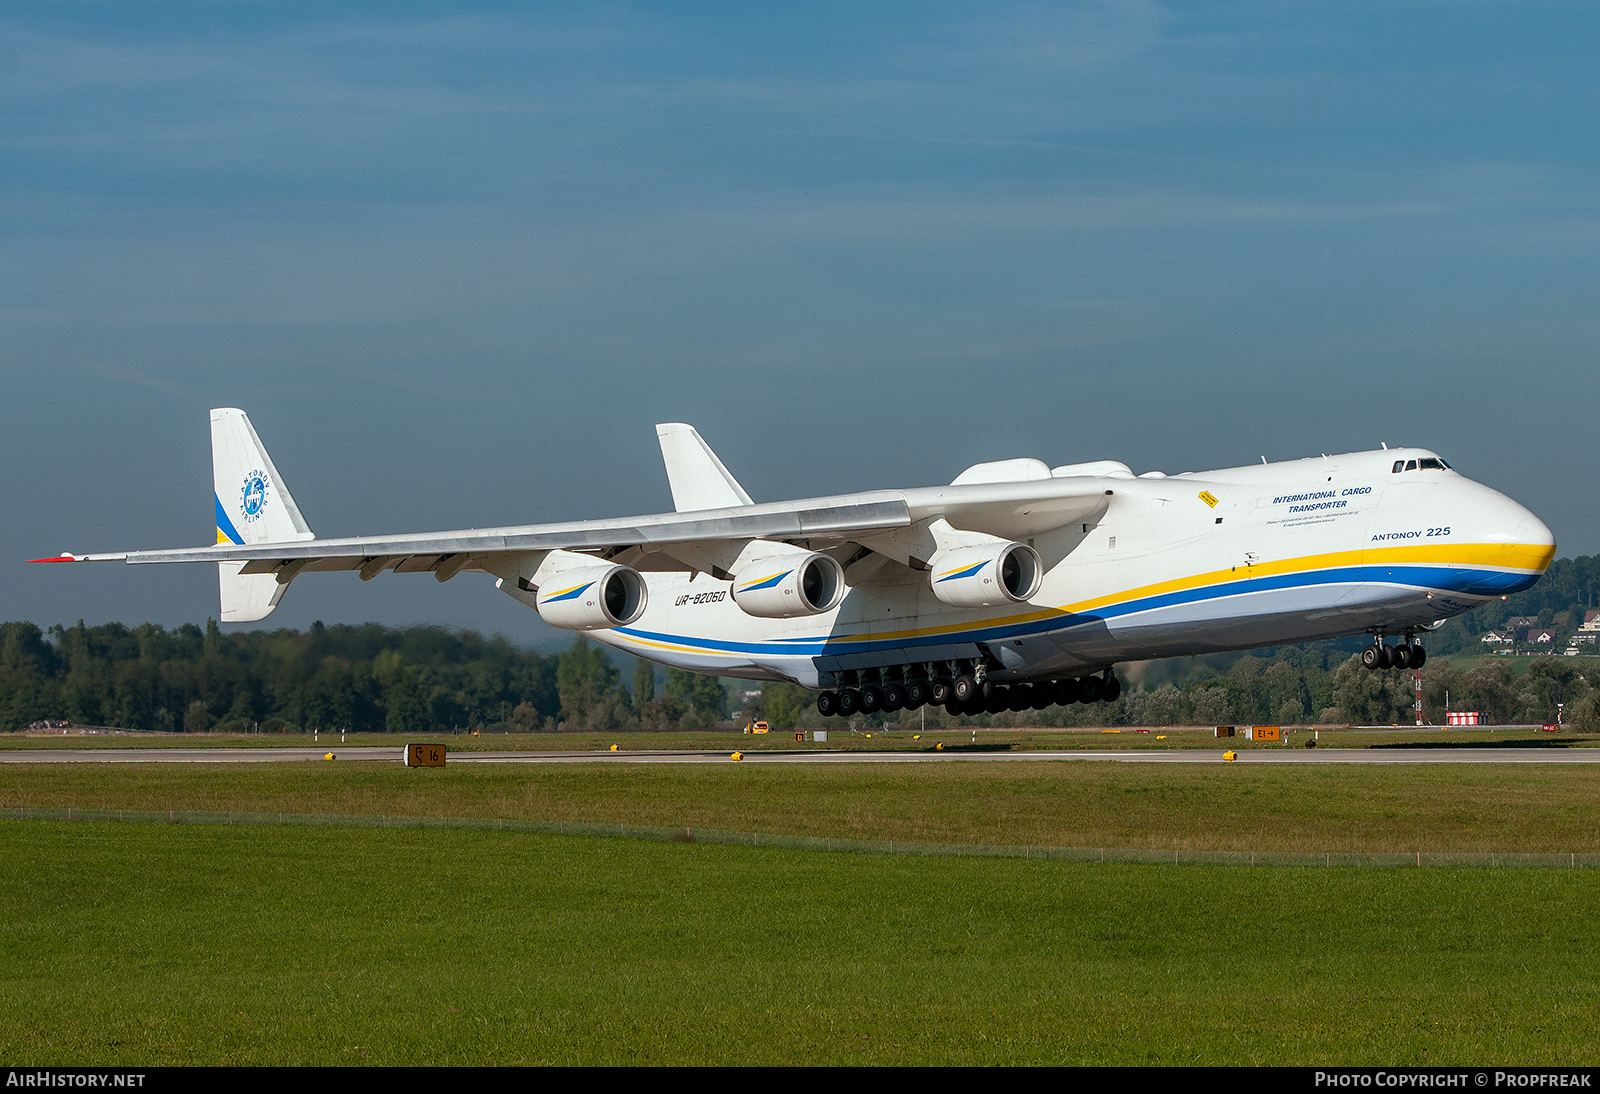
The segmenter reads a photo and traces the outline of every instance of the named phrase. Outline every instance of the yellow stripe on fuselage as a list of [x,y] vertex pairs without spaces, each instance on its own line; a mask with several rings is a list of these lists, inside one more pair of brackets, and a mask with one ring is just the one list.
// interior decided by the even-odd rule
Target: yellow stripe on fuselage
[[664,650],[700,654],[713,653],[728,656],[748,656],[737,652],[712,649],[704,647],[667,643],[643,639],[633,635],[624,633],[620,636],[635,645]]
[[1405,545],[1334,552],[1240,566],[1154,584],[1064,606],[1063,611],[1090,610],[1129,599],[1137,599],[1245,578],[1254,578],[1362,565],[1409,564],[1454,565],[1544,572],[1553,558],[1554,547],[1519,544],[1440,544],[1436,545]]
[[[1474,543],[1468,544],[1398,545],[1325,553],[1207,572],[1138,587],[1057,607],[975,621],[892,632],[858,632],[826,636],[824,645],[862,641],[879,642],[953,634],[1000,625],[1027,623],[1062,615],[1086,612],[1113,604],[1239,580],[1356,566],[1416,564],[1463,566],[1544,573],[1554,558],[1555,547],[1546,545]],[[749,658],[749,653],[643,639],[633,635],[622,636],[637,646],[694,654]]]
[[977,621],[896,632],[863,632],[849,640],[868,639],[875,641],[914,638],[953,633],[997,625],[1028,623],[1057,615],[1081,613],[1113,604],[1239,580],[1362,565],[1407,564],[1453,565],[1544,572],[1554,557],[1555,546],[1480,543],[1474,544],[1400,545],[1319,554],[1212,571],[1137,587],[1057,607]]

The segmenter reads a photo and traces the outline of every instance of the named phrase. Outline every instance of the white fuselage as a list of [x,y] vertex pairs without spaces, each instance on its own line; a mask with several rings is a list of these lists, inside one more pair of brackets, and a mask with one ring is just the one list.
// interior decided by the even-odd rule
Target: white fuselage
[[1025,603],[982,609],[954,609],[934,597],[927,574],[874,557],[846,568],[849,592],[831,612],[796,619],[758,619],[745,614],[730,597],[730,583],[705,574],[647,573],[649,607],[631,626],[591,632],[599,641],[660,663],[719,675],[787,679],[812,687],[831,686],[849,671],[986,659],[999,681],[1079,676],[1125,661],[1309,641],[1365,632],[1397,634],[1420,629],[1536,582],[1555,554],[1552,533],[1535,515],[1503,495],[1442,466],[1425,469],[1414,464],[1438,459],[1422,449],[1392,449],[1180,475],[1116,478],[1101,510],[1085,520],[1027,537],[1048,568],[1037,593]]

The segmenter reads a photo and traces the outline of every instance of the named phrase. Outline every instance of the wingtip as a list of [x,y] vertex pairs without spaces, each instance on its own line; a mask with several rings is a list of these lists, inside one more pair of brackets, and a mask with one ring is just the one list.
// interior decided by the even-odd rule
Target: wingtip
[[78,557],[64,551],[61,555],[25,560],[29,563],[70,562],[81,561]]

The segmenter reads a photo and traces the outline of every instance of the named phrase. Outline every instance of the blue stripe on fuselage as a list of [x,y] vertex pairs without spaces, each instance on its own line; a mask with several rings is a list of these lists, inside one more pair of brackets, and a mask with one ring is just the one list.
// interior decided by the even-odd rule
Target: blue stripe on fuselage
[[1223,583],[1143,597],[1081,613],[1063,612],[1051,618],[910,637],[882,639],[820,636],[815,638],[741,642],[662,633],[631,628],[616,628],[618,634],[647,640],[699,647],[707,651],[798,656],[835,655],[968,642],[994,641],[1069,629],[1153,610],[1241,595],[1328,584],[1385,584],[1487,597],[1505,595],[1532,586],[1540,574],[1442,566],[1395,566],[1367,565],[1234,580]]

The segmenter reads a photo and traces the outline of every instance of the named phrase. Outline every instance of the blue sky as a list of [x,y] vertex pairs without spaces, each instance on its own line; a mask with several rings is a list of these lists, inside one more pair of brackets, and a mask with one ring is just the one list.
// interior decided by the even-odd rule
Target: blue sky
[[[0,25],[0,619],[197,622],[216,612],[214,576],[201,568],[23,567],[19,560],[57,551],[204,544],[212,533],[206,408],[246,407],[318,534],[356,534],[616,515],[670,508],[652,423],[694,422],[758,500],[945,481],[974,461],[1029,454],[1055,463],[1107,457],[1170,472],[1403,443],[1426,445],[1540,513],[1567,555],[1600,551],[1589,442],[1600,398],[1597,10],[1582,4],[1275,4],[669,5],[6,4]],[[482,579],[298,580],[270,626],[325,621],[445,622],[543,642],[551,632]]]

